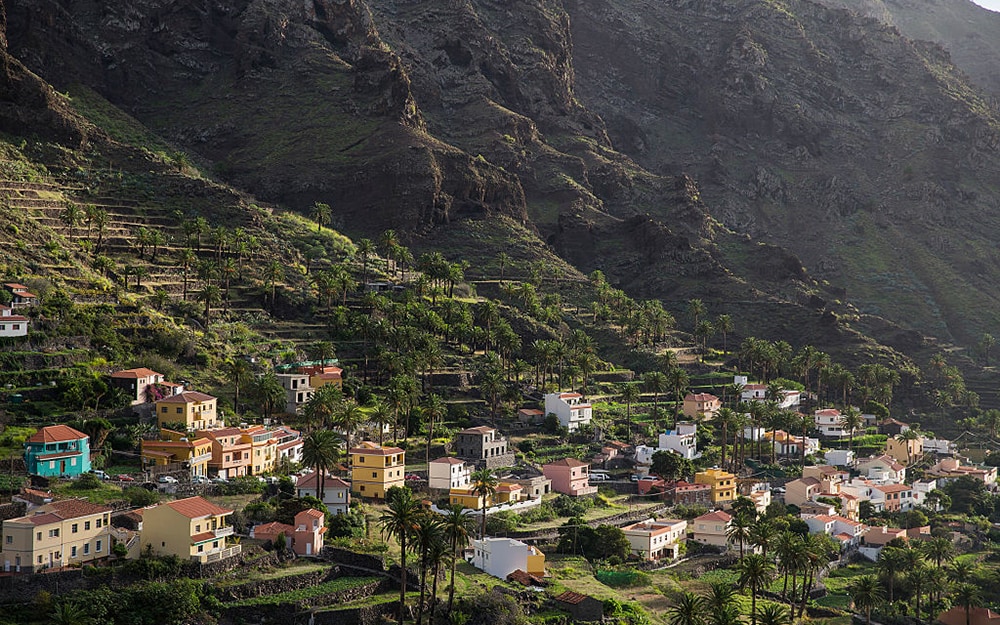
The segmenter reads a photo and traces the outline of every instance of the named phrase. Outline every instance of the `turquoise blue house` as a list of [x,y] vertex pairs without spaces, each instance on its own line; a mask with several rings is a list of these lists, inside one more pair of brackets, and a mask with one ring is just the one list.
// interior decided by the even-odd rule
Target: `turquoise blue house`
[[25,460],[29,474],[47,477],[78,476],[91,470],[89,439],[87,435],[66,425],[56,425],[42,428],[25,442]]

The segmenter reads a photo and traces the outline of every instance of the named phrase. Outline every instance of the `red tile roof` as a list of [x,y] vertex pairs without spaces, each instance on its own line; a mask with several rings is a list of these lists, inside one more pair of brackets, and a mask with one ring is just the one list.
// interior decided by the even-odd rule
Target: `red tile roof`
[[111,378],[128,379],[136,379],[142,377],[162,376],[164,375],[147,368],[135,368],[131,369],[118,371],[111,374]]
[[709,393],[705,393],[691,394],[685,395],[684,401],[693,401],[700,402],[717,401],[719,398]]
[[27,442],[36,443],[50,443],[84,439],[89,439],[87,435],[73,428],[66,425],[45,426],[29,438],[28,437]]
[[304,514],[305,515],[316,518],[321,518],[325,515],[321,511],[314,509],[310,508],[302,511],[298,514],[300,515]]
[[818,410],[813,413],[817,416],[828,416],[833,417],[841,415],[840,411],[836,409],[822,409]]
[[721,521],[727,523],[732,520],[732,516],[723,511],[715,511],[703,515],[696,518],[695,521]]
[[[968,621],[969,625],[996,625],[1000,624],[1000,615],[987,608],[979,607],[974,607],[969,610]],[[966,625],[967,621],[965,608],[961,606],[955,606],[940,614],[936,620],[945,625]]]
[[258,525],[253,528],[255,538],[258,538],[262,535],[275,535],[283,533],[289,538],[295,531],[293,526],[277,522],[271,522],[264,524]]
[[396,447],[381,447],[373,443],[363,443],[359,446],[351,449],[350,453],[354,454],[375,455],[380,455],[384,456],[404,453],[403,449]]
[[[296,484],[296,488],[301,489],[316,489],[317,487],[319,473],[313,472],[299,480]],[[324,490],[332,488],[337,488],[350,489],[350,484],[337,477],[326,475],[324,482]]]
[[157,403],[190,403],[211,401],[216,399],[215,397],[202,393],[194,391],[188,391],[167,397],[158,401]]
[[556,601],[573,605],[577,605],[588,598],[588,595],[583,594],[571,591],[567,591],[555,597]]
[[479,426],[475,427],[469,428],[463,430],[458,433],[460,434],[486,434],[495,431],[495,429],[491,427],[487,426]]
[[445,456],[431,461],[432,464],[436,463],[441,464],[447,464],[451,465],[464,464],[464,461],[453,457],[449,457]]
[[188,498],[162,504],[168,506],[175,511],[188,518],[193,519],[210,516],[231,514],[233,511],[216,505],[198,496]]
[[568,467],[572,468],[577,467],[583,467],[590,466],[586,463],[574,458],[566,458],[566,459],[555,461],[542,466],[544,467],[553,466]]

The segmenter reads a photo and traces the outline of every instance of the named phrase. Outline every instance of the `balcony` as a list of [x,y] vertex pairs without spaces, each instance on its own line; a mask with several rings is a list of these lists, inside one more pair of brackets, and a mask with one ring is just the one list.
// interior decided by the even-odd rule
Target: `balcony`
[[228,527],[219,528],[213,531],[216,538],[223,538],[234,534],[234,530],[233,526],[226,526]]
[[242,545],[234,545],[227,548],[204,553],[191,556],[191,560],[203,564],[221,561],[239,555],[242,551]]

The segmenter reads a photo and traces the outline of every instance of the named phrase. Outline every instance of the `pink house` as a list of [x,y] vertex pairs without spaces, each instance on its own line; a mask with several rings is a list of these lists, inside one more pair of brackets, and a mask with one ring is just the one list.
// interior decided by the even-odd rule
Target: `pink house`
[[543,475],[552,482],[552,489],[557,492],[573,496],[580,496],[593,494],[597,492],[598,488],[589,484],[588,464],[573,458],[566,459],[550,463],[543,466]]
[[323,545],[323,536],[326,531],[324,514],[318,510],[308,509],[300,512],[294,517],[294,526],[276,522],[256,526],[251,529],[251,537],[257,539],[273,542],[280,534],[286,538],[286,545],[291,547],[295,554],[308,556],[317,555],[321,552]]

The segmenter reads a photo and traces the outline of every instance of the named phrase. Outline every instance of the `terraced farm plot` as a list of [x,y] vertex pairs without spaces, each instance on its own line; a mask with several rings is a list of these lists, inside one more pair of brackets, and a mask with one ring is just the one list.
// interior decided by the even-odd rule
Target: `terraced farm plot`
[[381,578],[373,577],[344,577],[306,588],[265,596],[247,599],[227,604],[232,607],[257,606],[268,605],[280,603],[294,603],[359,587],[378,581]]

